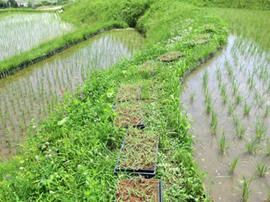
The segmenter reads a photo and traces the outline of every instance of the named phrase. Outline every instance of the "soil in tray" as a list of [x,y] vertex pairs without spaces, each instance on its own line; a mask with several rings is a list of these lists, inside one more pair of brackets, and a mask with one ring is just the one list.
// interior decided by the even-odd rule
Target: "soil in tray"
[[116,105],[116,109],[117,115],[115,121],[115,125],[119,127],[126,127],[124,128],[131,127],[137,127],[141,125],[143,125],[143,121],[142,114],[140,106],[141,105],[136,102],[130,102],[126,103],[120,103]]
[[153,169],[154,171],[156,160],[156,154],[157,150],[158,136],[151,131],[143,131],[138,129],[132,128],[128,130],[128,133],[125,140],[125,143],[120,156],[119,161],[118,169],[129,169],[136,170],[149,169]]
[[203,45],[209,42],[209,41],[211,37],[211,35],[209,34],[202,34],[198,36],[194,41],[195,44],[198,45]]
[[139,85],[122,85],[118,93],[116,101],[118,102],[122,102],[134,100],[138,100],[140,99],[141,91],[141,86]]
[[158,64],[157,62],[153,61],[148,61],[138,67],[138,72],[141,73],[152,73],[152,74],[156,71]]
[[158,202],[159,200],[159,180],[151,179],[145,179],[141,177],[137,178],[136,178],[128,180],[123,180],[119,181],[118,186],[118,188],[116,196],[116,201],[119,202]]
[[169,52],[164,54],[157,58],[159,61],[166,62],[171,62],[176,60],[181,57],[183,57],[183,54],[180,52],[177,51],[173,52]]

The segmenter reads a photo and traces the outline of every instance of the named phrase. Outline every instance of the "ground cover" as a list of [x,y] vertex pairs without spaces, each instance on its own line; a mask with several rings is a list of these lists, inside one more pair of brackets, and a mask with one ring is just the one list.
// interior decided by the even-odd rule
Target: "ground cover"
[[[33,200],[40,199],[44,201],[57,200],[89,200],[112,201],[115,197],[117,182],[124,176],[115,176],[113,171],[121,143],[125,134],[123,129],[114,126],[115,113],[112,106],[121,83],[141,83],[145,91],[144,96],[152,98],[143,103],[145,107],[144,116],[145,124],[160,137],[160,142],[157,174],[155,178],[161,179],[163,183],[164,200],[171,201],[202,201],[207,199],[200,175],[192,158],[191,152],[192,137],[188,131],[189,127],[188,118],[179,108],[179,97],[182,87],[179,83],[184,72],[196,66],[198,62],[217,50],[224,42],[226,37],[226,32],[221,21],[210,14],[206,10],[183,4],[177,1],[170,1],[164,0],[160,2],[155,2],[150,8],[139,20],[137,26],[147,37],[149,47],[145,50],[134,55],[131,60],[124,60],[110,69],[92,73],[89,79],[76,95],[67,99],[63,103],[52,117],[38,127],[32,127],[25,145],[24,153],[13,160],[0,165],[0,185],[1,189],[0,198],[4,200],[8,199]],[[155,74],[146,75],[138,71],[139,67],[149,60],[154,60],[161,55],[173,51],[181,51],[185,57],[170,63],[165,63],[157,67]],[[204,33],[211,33],[211,40],[207,44],[194,45],[193,39]],[[210,24],[215,25],[211,31],[205,27]],[[82,92],[85,96],[80,98]],[[92,94],[87,94],[88,90]]]

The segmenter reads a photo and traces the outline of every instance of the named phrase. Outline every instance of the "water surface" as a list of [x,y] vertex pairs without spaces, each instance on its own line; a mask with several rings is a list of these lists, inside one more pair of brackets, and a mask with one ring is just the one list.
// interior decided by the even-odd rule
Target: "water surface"
[[31,49],[37,46],[41,43],[43,43],[68,32],[72,30],[72,25],[61,21],[60,17],[55,13],[25,13],[23,14],[10,14],[3,17],[0,16],[0,60],[13,56],[20,53]]
[[108,68],[119,61],[124,57],[130,58],[135,51],[144,48],[144,38],[138,33],[132,29],[125,30],[114,30],[100,34],[92,38],[46,60],[35,64],[15,74],[0,80],[0,146],[2,158],[6,158],[15,151],[14,146],[22,140],[26,130],[32,120],[37,123],[46,117],[47,114],[54,110],[55,106],[61,102],[65,93],[71,94],[77,92],[77,90],[84,82],[87,76],[87,72],[92,69],[99,68]]
[[[216,201],[241,201],[243,175],[248,179],[252,179],[250,186],[250,194],[249,201],[262,201],[267,199],[270,189],[270,176],[268,171],[264,177],[259,177],[257,169],[258,163],[264,164],[265,166],[270,167],[269,143],[270,134],[270,115],[266,113],[270,103],[270,54],[262,51],[251,41],[245,40],[231,34],[228,40],[228,45],[213,58],[193,72],[188,76],[184,82],[184,90],[181,96],[182,105],[186,110],[192,122],[192,131],[195,141],[194,145],[195,149],[194,155],[201,171],[206,173],[206,180],[207,190],[211,197]],[[211,102],[212,112],[216,114],[218,121],[216,135],[211,127],[211,112],[207,115],[206,104],[206,95],[211,96]],[[225,135],[227,149],[223,155],[219,143],[223,134]],[[256,149],[255,154],[249,154],[246,144],[254,142]],[[230,174],[230,165],[235,158],[239,158],[234,174]],[[203,86],[203,77],[208,71],[208,80],[206,89]],[[256,127],[264,130],[260,139]],[[249,113],[245,115],[245,105],[251,109]],[[240,129],[244,130],[242,139],[239,134]]]

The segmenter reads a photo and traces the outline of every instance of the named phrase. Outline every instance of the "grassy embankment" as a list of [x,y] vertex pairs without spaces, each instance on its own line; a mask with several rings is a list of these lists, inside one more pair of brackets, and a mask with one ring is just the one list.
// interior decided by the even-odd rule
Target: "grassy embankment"
[[270,9],[270,1],[268,0],[189,0],[191,1],[197,5],[204,6],[222,7],[229,8],[233,8],[258,9]]
[[269,51],[270,47],[270,34],[269,36],[270,30],[270,11],[243,9],[219,8],[211,8],[210,11],[215,13],[223,19],[228,23],[233,34],[237,34],[246,39],[250,39],[254,41],[260,46],[261,50],[265,50]]
[[[182,88],[180,80],[184,73],[196,65],[223,44],[227,35],[223,24],[206,10],[170,0],[162,0],[155,3],[141,0],[126,1],[119,6],[117,0],[105,1],[98,0],[94,1],[79,1],[65,9],[64,19],[85,24],[91,24],[92,19],[96,21],[95,27],[102,26],[105,21],[114,19],[132,26],[136,25],[137,29],[146,34],[148,45],[147,49],[134,55],[131,60],[124,60],[107,71],[94,71],[76,96],[66,98],[64,103],[57,110],[46,122],[37,127],[33,123],[22,153],[9,162],[5,162],[0,165],[0,200],[9,201],[19,200],[24,201],[35,200],[50,201],[54,200],[61,201],[111,201],[114,197],[118,177],[112,173],[125,131],[114,126],[115,113],[112,108],[112,104],[121,84],[130,83],[138,83],[143,86],[143,96],[144,121],[148,128],[158,134],[160,139],[157,178],[162,179],[163,183],[163,193],[165,201],[205,201],[205,192],[201,178],[192,158],[192,137],[188,131],[190,127],[186,116],[179,108],[179,95]],[[149,72],[140,66],[147,61],[155,59],[162,54],[170,51],[182,51],[184,57],[172,63],[160,64],[154,60]],[[151,74],[153,66],[156,73]]]
[[[99,17],[99,20],[96,21],[98,12],[87,20],[91,23],[91,27],[84,26],[84,22],[79,18],[76,18],[70,21],[74,23],[75,26],[74,31],[64,35],[56,38],[47,42],[42,43],[36,47],[30,50],[14,56],[8,58],[0,61],[0,78],[8,74],[18,70],[36,62],[40,60],[45,59],[53,55],[58,52],[63,50],[92,36],[97,34],[105,29],[120,28],[128,27],[127,22],[126,24],[125,19],[121,19],[121,16],[117,16],[118,12],[112,13],[116,16],[109,15],[107,11],[107,18],[103,18]],[[1,12],[3,16],[11,13],[15,13],[16,9],[4,9],[0,11],[0,17],[1,19]],[[44,11],[29,9],[18,9],[18,12],[44,12]],[[110,2],[107,3],[107,7]],[[106,8],[109,10],[109,7]]]

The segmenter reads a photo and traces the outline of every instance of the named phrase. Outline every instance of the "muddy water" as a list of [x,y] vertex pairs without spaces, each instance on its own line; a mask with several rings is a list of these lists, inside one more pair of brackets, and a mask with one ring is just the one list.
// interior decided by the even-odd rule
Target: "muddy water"
[[[249,201],[262,201],[266,200],[270,192],[270,175],[267,171],[264,177],[259,177],[257,168],[260,163],[270,168],[270,156],[268,151],[270,134],[270,114],[267,113],[267,108],[270,104],[270,54],[262,51],[251,42],[231,35],[228,40],[228,45],[213,58],[193,72],[184,80],[184,88],[181,98],[182,105],[186,110],[192,122],[192,131],[195,140],[194,147],[195,148],[194,155],[200,169],[206,175],[205,182],[210,197],[215,201],[241,201],[243,190],[243,178],[252,179],[249,188],[250,188]],[[206,89],[211,98],[211,106],[212,110],[217,116],[217,128],[216,135],[211,127],[211,113],[207,115],[206,104]],[[225,136],[227,149],[223,155],[219,143],[223,133]],[[256,148],[255,152],[251,154],[248,151],[246,145],[253,141]],[[238,158],[238,163],[233,174],[230,171],[230,165],[235,158]],[[203,88],[203,75],[208,72],[207,88]],[[242,138],[237,137],[237,128],[243,128],[244,133]],[[249,115],[244,113],[245,103],[250,109]],[[256,127],[262,129],[262,133],[256,132]],[[260,139],[258,134],[263,134]]]
[[0,157],[5,158],[16,151],[14,148],[16,144],[21,142],[25,133],[27,127],[29,127],[31,120],[35,127],[48,113],[54,110],[55,106],[62,102],[62,98],[66,93],[73,94],[81,86],[87,77],[89,70],[97,68],[108,68],[124,57],[129,58],[135,51],[143,48],[144,44],[144,38],[132,29],[125,30],[115,30],[103,33],[67,50],[48,59],[31,66],[11,76],[0,80],[0,153]]

